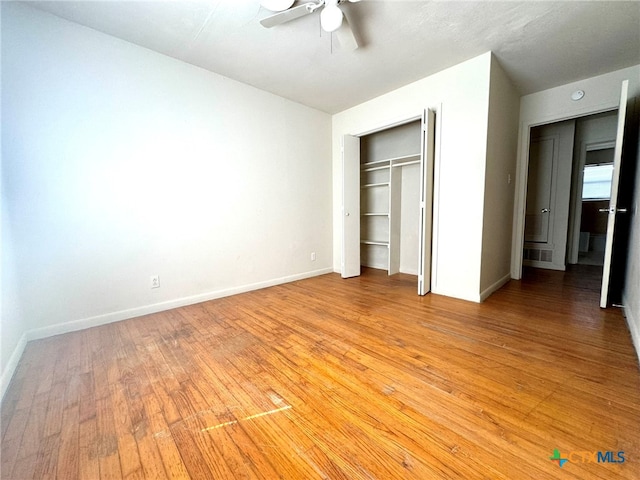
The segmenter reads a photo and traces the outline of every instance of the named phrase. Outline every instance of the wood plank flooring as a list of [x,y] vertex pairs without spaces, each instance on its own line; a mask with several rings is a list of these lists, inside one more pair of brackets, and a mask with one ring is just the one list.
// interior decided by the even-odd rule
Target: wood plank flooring
[[[640,372],[626,323],[618,309],[599,310],[597,284],[585,269],[573,273],[538,271],[505,286],[481,305],[434,295],[417,297],[414,277],[367,270],[361,277],[345,280],[332,274],[29,343],[2,404],[1,478],[6,479],[50,478],[69,479],[145,478],[244,479],[640,479]],[[550,460],[556,448],[567,463]],[[598,462],[597,451],[605,461],[624,459],[624,463]]]

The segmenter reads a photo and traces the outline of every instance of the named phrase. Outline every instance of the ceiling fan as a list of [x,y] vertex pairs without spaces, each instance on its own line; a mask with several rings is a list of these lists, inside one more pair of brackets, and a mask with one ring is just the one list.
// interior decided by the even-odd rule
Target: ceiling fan
[[330,33],[335,32],[341,47],[345,50],[354,50],[358,48],[357,40],[348,23],[347,19],[338,5],[348,2],[355,3],[361,0],[318,0],[306,2],[292,7],[296,0],[262,0],[261,5],[265,8],[277,13],[264,18],[259,22],[265,27],[270,28],[296,19],[313,13],[320,10],[320,22],[323,30]]

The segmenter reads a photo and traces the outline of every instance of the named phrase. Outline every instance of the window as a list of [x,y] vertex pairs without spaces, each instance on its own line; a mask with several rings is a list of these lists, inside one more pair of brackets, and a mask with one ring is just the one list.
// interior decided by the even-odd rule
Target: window
[[583,200],[606,200],[610,198],[611,186],[613,171],[613,164],[601,164],[597,165],[586,165],[584,171],[582,197]]

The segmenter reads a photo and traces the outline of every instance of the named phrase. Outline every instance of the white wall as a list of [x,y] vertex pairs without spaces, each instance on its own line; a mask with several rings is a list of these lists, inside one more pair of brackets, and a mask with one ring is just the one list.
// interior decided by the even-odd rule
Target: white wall
[[28,327],[21,314],[17,290],[15,257],[13,253],[12,236],[12,224],[16,221],[9,216],[8,200],[5,194],[7,190],[6,182],[7,178],[4,171],[4,158],[1,171],[0,194],[1,219],[0,226],[1,231],[0,242],[0,356],[1,360],[0,381],[0,400],[3,395],[11,375],[15,368],[26,344],[25,333]]
[[419,265],[419,243],[420,239],[419,235],[420,227],[419,223],[420,215],[420,164],[414,164],[395,169],[394,174],[400,173],[402,178],[401,202],[400,209],[401,213],[400,224],[400,260],[399,271],[403,273],[414,275],[418,275]]
[[341,207],[342,176],[341,167],[340,139],[343,134],[357,135],[394,122],[420,115],[424,108],[441,108],[438,119],[440,127],[439,156],[436,160],[436,184],[434,212],[434,256],[432,292],[475,301],[479,300],[480,269],[481,259],[483,210],[491,54],[487,53],[478,57],[376,98],[333,116],[333,269],[340,272],[342,230]]
[[510,279],[512,220],[516,165],[519,104],[519,95],[497,60],[492,56],[488,120],[487,152],[484,194],[484,208],[482,242],[482,256],[480,290],[483,300]]
[[[620,96],[621,83],[625,78],[629,80],[630,96],[636,96],[640,87],[640,65],[623,69],[546,90],[521,97],[520,104],[520,121],[529,123],[542,124],[568,119],[617,108]],[[585,91],[585,96],[579,101],[572,101],[570,97],[571,93],[579,89]]]
[[[640,362],[640,208],[640,163],[636,163],[635,191],[632,211],[630,239],[628,257],[627,270],[623,295],[623,303],[628,323],[639,360]],[[635,101],[635,110],[636,120],[640,115],[640,98],[636,94]],[[640,162],[640,139],[639,137],[636,152],[636,161]]]
[[[331,183],[331,116],[22,5],[2,2],[2,123],[3,230],[14,250],[4,249],[2,261],[15,264],[15,279],[3,285],[3,293],[14,300],[2,305],[2,368],[3,373],[22,333],[30,330],[31,337],[47,335],[280,282],[331,271],[332,260]],[[150,290],[150,275],[160,275],[161,288]],[[311,262],[310,253],[316,251],[317,261]]]

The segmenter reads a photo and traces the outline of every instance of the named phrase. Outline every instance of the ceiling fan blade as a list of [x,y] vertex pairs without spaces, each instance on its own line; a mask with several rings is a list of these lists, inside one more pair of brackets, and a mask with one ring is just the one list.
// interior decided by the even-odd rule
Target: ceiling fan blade
[[340,45],[341,50],[349,51],[353,51],[359,47],[356,36],[350,26],[345,14],[343,18],[342,24],[339,29],[335,31],[336,36],[338,41]]
[[264,27],[269,28],[291,21],[314,12],[318,5],[313,2],[309,2],[289,9],[264,18],[260,22]]

